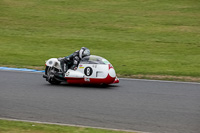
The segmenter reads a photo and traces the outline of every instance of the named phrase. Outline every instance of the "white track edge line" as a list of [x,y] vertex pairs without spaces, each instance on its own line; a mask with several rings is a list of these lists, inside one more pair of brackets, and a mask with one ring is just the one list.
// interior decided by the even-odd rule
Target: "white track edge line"
[[42,124],[57,125],[64,126],[79,127],[85,128],[100,129],[106,130],[119,131],[129,132],[136,133],[149,133],[151,132],[146,132],[131,130],[120,129],[108,128],[99,127],[87,126],[82,125],[68,124],[57,123],[47,122],[35,121],[25,120],[15,119],[5,118],[1,118],[0,116],[0,120],[17,121],[15,122],[19,121],[17,122],[26,122],[35,123]]
[[177,81],[172,81],[162,80],[158,80],[144,79],[140,79],[126,78],[120,78],[118,79],[127,80],[140,81],[154,82],[158,82],[169,83],[173,83],[186,84],[195,84],[200,85],[200,83],[196,82],[191,82]]

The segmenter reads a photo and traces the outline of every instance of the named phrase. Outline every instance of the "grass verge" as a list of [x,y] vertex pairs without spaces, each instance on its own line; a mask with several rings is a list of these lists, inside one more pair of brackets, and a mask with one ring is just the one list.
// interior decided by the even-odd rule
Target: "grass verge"
[[170,0],[166,1],[160,0],[137,0],[133,1],[129,0],[91,0],[79,0],[75,1],[67,0],[32,0],[22,0],[18,1],[14,0],[4,0],[0,2],[0,65],[14,65],[18,67],[26,67],[30,66],[37,67],[43,66],[45,60],[52,57],[62,57],[68,55],[83,46],[90,48],[92,54],[98,55],[106,58],[113,64],[118,74],[125,76],[138,75],[179,76],[183,76],[200,77],[200,42],[200,1],[194,0]]
[[0,133],[35,133],[128,133],[124,131],[119,131],[109,130],[101,129],[89,128],[83,127],[65,126],[49,124],[44,124],[28,122],[15,121],[5,120],[0,120]]

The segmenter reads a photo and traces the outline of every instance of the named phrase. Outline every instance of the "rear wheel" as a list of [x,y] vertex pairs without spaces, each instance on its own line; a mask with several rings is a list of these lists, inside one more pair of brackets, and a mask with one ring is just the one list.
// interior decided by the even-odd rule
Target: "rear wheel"
[[45,73],[46,76],[47,74],[47,80],[50,84],[57,85],[61,83],[61,82],[57,80],[54,78],[55,68],[54,67],[50,67],[46,66]]

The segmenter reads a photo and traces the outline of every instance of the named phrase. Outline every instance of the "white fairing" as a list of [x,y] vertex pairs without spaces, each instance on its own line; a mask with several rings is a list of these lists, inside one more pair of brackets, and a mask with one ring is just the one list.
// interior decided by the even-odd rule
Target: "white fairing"
[[57,58],[52,58],[46,61],[46,65],[50,67],[54,67],[58,69],[61,69],[60,64],[60,63]]
[[83,78],[84,76],[84,74],[78,71],[75,71],[70,69],[65,73],[65,77],[76,78]]
[[114,69],[112,67],[109,71],[109,75],[114,78],[115,76],[116,78],[116,73]]
[[77,71],[78,71],[84,74],[86,76],[84,77],[91,78],[106,78],[108,75],[108,65],[100,64],[79,64]]
[[72,70],[70,69],[66,72],[65,77],[72,78],[106,78],[108,74],[108,67],[107,65],[95,64],[79,64],[78,68],[76,69],[78,70]]

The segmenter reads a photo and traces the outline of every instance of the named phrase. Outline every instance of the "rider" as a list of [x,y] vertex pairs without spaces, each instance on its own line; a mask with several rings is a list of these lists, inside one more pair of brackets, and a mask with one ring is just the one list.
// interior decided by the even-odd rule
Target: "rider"
[[61,58],[60,65],[61,63],[61,68],[63,76],[64,76],[64,75],[67,71],[69,68],[73,70],[76,70],[80,61],[83,57],[91,55],[90,54],[90,50],[88,48],[84,47],[80,48],[82,49],[76,51],[72,54],[63,58],[62,60]]

